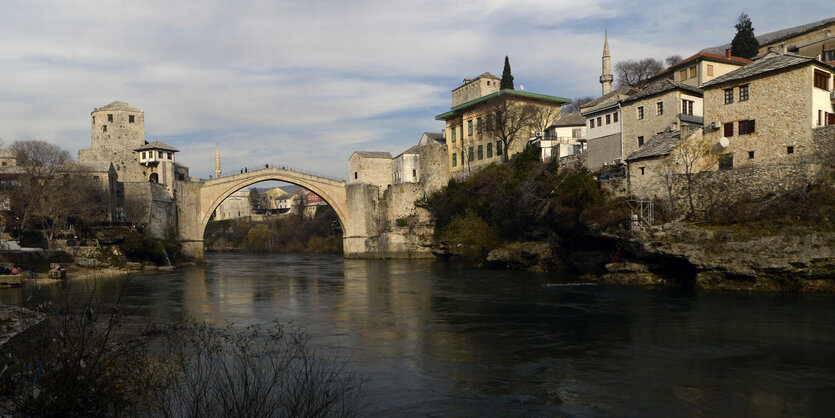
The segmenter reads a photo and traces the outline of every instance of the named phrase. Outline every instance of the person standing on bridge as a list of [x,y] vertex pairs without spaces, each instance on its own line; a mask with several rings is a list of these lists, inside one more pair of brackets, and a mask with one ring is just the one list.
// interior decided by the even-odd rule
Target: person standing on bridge
[[248,168],[246,166],[244,169],[245,174],[246,173],[248,172]]
[[265,168],[268,169],[269,168],[269,164],[267,164],[269,163],[265,164]]

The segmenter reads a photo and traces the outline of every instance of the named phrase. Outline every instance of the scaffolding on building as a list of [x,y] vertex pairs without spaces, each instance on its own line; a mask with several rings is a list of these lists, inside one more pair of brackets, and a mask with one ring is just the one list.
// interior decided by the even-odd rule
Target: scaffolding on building
[[630,216],[630,228],[633,232],[637,230],[643,230],[654,224],[654,206],[652,200],[626,200],[621,202],[621,204]]

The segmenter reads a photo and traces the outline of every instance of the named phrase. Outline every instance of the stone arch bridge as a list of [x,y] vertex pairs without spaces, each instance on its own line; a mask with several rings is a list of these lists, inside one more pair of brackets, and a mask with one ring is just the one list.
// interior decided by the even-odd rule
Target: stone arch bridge
[[233,193],[252,184],[265,181],[281,181],[298,185],[315,193],[328,203],[335,211],[343,228],[343,236],[349,236],[353,229],[348,208],[346,193],[346,182],[280,168],[267,168],[206,181],[180,183],[176,192],[178,207],[177,221],[179,238],[183,246],[183,251],[187,256],[203,259],[203,234],[211,216],[220,203]]

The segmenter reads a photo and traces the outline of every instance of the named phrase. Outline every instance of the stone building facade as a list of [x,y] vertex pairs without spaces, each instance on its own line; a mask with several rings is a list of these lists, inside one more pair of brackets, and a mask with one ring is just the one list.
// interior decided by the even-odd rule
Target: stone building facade
[[487,71],[474,79],[464,79],[463,84],[452,91],[452,107],[477,99],[491,93],[498,92],[501,79],[488,72]]
[[689,85],[663,79],[648,86],[640,92],[632,95],[622,102],[622,154],[620,158],[624,160],[656,134],[660,134],[668,128],[675,130],[686,123],[694,128],[701,127],[703,119],[703,104],[701,91],[697,88]]
[[705,137],[710,143],[723,148],[720,168],[734,168],[798,163],[812,156],[813,148],[811,141],[813,127],[825,125],[829,119],[828,115],[833,113],[832,79],[833,67],[812,58],[776,52],[771,52],[752,64],[713,80],[703,86],[705,110]]

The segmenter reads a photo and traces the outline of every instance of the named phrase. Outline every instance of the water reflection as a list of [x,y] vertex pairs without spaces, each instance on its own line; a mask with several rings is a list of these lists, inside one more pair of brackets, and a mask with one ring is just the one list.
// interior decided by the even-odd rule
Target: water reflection
[[[241,323],[268,322],[275,318],[304,325],[321,347],[339,346],[370,377],[369,390],[382,415],[666,415],[812,415],[835,408],[835,297],[817,296],[700,293],[678,289],[641,289],[598,286],[547,286],[554,278],[521,273],[478,270],[441,262],[394,260],[346,260],[331,256],[291,254],[267,256],[239,254],[213,254],[209,266],[130,276],[121,304],[130,314],[151,321],[165,321],[187,313],[204,321]],[[60,286],[0,290],[0,302],[31,305],[50,297],[50,292],[81,293],[86,284],[72,281]],[[114,298],[124,286],[121,279],[100,280],[99,292],[106,298]]]

